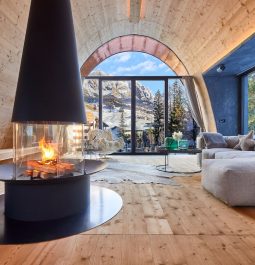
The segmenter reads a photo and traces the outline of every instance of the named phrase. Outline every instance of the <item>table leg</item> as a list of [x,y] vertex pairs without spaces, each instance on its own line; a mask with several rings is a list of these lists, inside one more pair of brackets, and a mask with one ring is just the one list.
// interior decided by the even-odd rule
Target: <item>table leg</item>
[[166,173],[167,160],[167,158],[168,154],[165,154],[165,171]]
[[[164,164],[160,165],[157,165],[156,168],[157,170],[170,173],[188,174],[200,173],[201,171],[201,167],[198,169],[200,170],[188,172],[177,171],[173,170],[173,167],[172,169],[169,163],[169,154],[174,153],[174,155],[177,155],[177,152],[172,152],[166,153],[168,152],[164,153],[165,158],[164,159]],[[188,151],[187,153],[189,154]]]
[[172,171],[168,171],[169,161],[169,153],[164,153],[164,164],[160,165],[158,165],[157,164],[156,169],[163,172],[167,172],[170,173],[174,171],[170,170]]

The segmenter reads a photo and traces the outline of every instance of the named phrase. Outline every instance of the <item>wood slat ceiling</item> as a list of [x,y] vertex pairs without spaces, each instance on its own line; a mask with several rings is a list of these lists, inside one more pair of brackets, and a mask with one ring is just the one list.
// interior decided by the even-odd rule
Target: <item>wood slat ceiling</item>
[[[255,0],[142,0],[143,18],[138,21],[131,22],[128,13],[128,0],[71,0],[74,18],[77,41],[79,60],[80,66],[99,47],[110,40],[123,35],[136,34],[150,37],[160,41],[171,49],[181,60],[191,75],[197,76],[200,87],[203,87],[202,72],[206,70],[255,32]],[[10,122],[20,63],[29,8],[31,0],[0,0],[0,103],[1,107],[0,118],[0,148],[10,147],[12,143],[12,138]],[[208,119],[207,124],[213,123],[210,104],[206,88],[201,88],[200,92],[203,103],[204,114]]]
[[75,22],[75,27],[77,32],[78,46],[81,64],[100,46],[112,39],[124,35],[135,34],[148,36],[158,40],[173,50],[183,62],[190,72],[202,72],[206,70],[252,34],[255,30],[255,0],[249,0],[161,0],[143,0],[144,16],[138,23],[130,23],[128,15],[128,1],[108,0],[86,1],[72,0]]

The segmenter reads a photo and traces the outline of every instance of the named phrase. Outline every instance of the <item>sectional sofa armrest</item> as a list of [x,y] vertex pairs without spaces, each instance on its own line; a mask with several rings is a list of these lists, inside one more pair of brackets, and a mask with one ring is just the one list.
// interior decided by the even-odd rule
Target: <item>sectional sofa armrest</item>
[[[196,148],[201,149],[205,149],[206,146],[205,143],[204,139],[201,133],[197,136],[196,141]],[[202,155],[203,154],[199,153],[197,155],[197,163],[201,168],[202,166]]]
[[201,133],[197,136],[196,141],[196,148],[201,149],[205,149],[206,147],[206,146],[202,133]]

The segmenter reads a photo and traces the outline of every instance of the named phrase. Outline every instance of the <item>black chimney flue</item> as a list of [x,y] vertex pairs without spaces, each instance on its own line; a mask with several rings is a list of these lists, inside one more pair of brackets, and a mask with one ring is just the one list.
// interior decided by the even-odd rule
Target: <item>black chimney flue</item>
[[81,81],[77,57],[77,53],[70,1],[68,0],[32,0],[30,10],[21,64],[16,94],[12,119],[13,122],[44,122],[85,123],[86,119],[83,99],[81,85]]

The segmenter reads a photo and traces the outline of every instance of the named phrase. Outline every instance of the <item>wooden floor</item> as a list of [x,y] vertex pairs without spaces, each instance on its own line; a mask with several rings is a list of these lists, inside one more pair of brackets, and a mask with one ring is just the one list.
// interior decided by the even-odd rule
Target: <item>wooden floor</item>
[[118,192],[124,200],[124,206],[121,212],[114,218],[104,225],[85,233],[59,240],[35,244],[19,245],[0,245],[0,264],[32,264],[82,264],[99,265],[104,264],[127,265],[144,265],[188,264],[192,265],[207,264],[221,264],[225,265],[244,264],[255,264],[255,208],[232,209],[214,198],[200,187],[200,176],[175,178],[181,186],[177,186],[149,184],[120,184],[116,185],[106,184],[100,184]]

